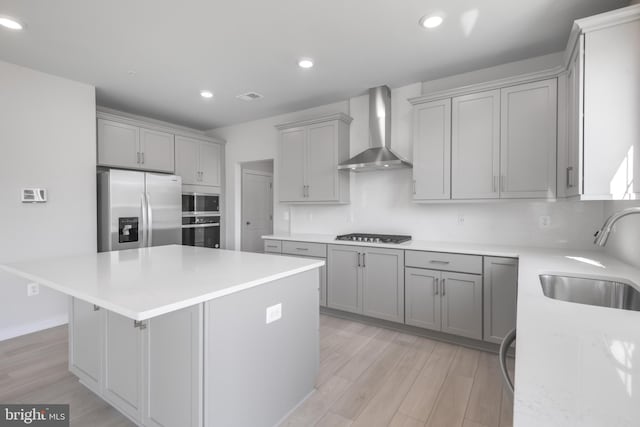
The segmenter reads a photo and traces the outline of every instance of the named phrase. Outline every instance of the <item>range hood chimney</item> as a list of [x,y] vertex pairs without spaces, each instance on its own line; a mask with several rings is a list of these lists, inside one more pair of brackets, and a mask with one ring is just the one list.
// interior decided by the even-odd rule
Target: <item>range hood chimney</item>
[[381,86],[369,89],[369,110],[370,148],[339,164],[338,169],[349,169],[355,172],[363,172],[367,171],[404,168],[411,168],[412,164],[405,159],[393,152],[391,148],[391,92],[388,86]]

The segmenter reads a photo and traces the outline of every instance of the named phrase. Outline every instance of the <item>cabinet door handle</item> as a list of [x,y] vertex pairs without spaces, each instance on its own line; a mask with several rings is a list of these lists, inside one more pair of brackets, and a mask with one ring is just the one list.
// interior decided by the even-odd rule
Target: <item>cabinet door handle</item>
[[362,267],[366,267],[366,253],[363,253],[362,256]]
[[435,280],[434,291],[434,295],[438,296],[437,295],[439,294],[438,290],[439,284],[439,280],[437,277]]
[[100,309],[100,307],[99,306],[94,304],[93,307],[93,311],[99,311]]
[[357,255],[358,259],[357,264],[358,267],[361,267],[361,253],[358,252]]
[[141,163],[144,164],[145,162],[145,153],[143,152],[141,152]]
[[450,264],[450,261],[433,260],[428,261],[431,263],[447,265]]
[[442,292],[441,290],[442,296],[445,296],[445,280],[447,279],[443,278],[441,284],[442,282]]
[[145,325],[144,321],[140,321],[134,320],[134,328],[139,328],[141,330],[146,329],[146,323]]
[[141,163],[140,160],[140,152],[137,152],[136,155],[137,161],[135,161],[139,164]]
[[571,182],[572,181],[571,178],[572,173],[574,167],[570,166],[566,168],[566,187],[568,188],[572,188],[573,186]]
[[294,249],[302,251],[308,251],[309,249],[307,248],[297,247]]

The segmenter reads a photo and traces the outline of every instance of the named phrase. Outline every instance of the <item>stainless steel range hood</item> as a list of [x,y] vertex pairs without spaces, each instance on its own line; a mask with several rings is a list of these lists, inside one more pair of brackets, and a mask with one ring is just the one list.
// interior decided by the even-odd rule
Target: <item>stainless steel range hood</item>
[[404,168],[411,168],[412,164],[405,159],[393,152],[391,148],[391,92],[387,85],[369,89],[369,110],[370,148],[339,164],[338,169],[349,169],[355,172],[363,172],[367,171]]

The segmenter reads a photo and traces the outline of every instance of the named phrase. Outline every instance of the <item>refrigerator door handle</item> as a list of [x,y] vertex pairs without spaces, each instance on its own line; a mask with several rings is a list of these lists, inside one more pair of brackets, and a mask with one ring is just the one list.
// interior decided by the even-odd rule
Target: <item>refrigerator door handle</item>
[[147,245],[145,245],[149,247],[153,246],[153,226],[152,211],[149,193],[145,193],[146,200],[147,216]]
[[140,226],[141,234],[141,243],[140,247],[147,247],[146,241],[147,235],[147,210],[146,197],[145,193],[140,194],[141,204],[140,208],[141,210],[141,228]]

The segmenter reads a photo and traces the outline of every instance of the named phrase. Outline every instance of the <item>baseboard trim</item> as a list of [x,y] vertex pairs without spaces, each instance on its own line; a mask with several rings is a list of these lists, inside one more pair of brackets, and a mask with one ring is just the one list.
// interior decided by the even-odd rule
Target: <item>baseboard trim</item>
[[0,330],[0,341],[2,341],[36,332],[58,326],[63,325],[68,323],[68,314],[63,314],[46,319],[40,321],[12,327],[6,328]]
[[353,313],[346,312],[325,307],[321,307],[320,312],[327,315],[368,324],[418,336],[478,350],[498,354],[500,345],[444,333],[416,327],[373,318]]

